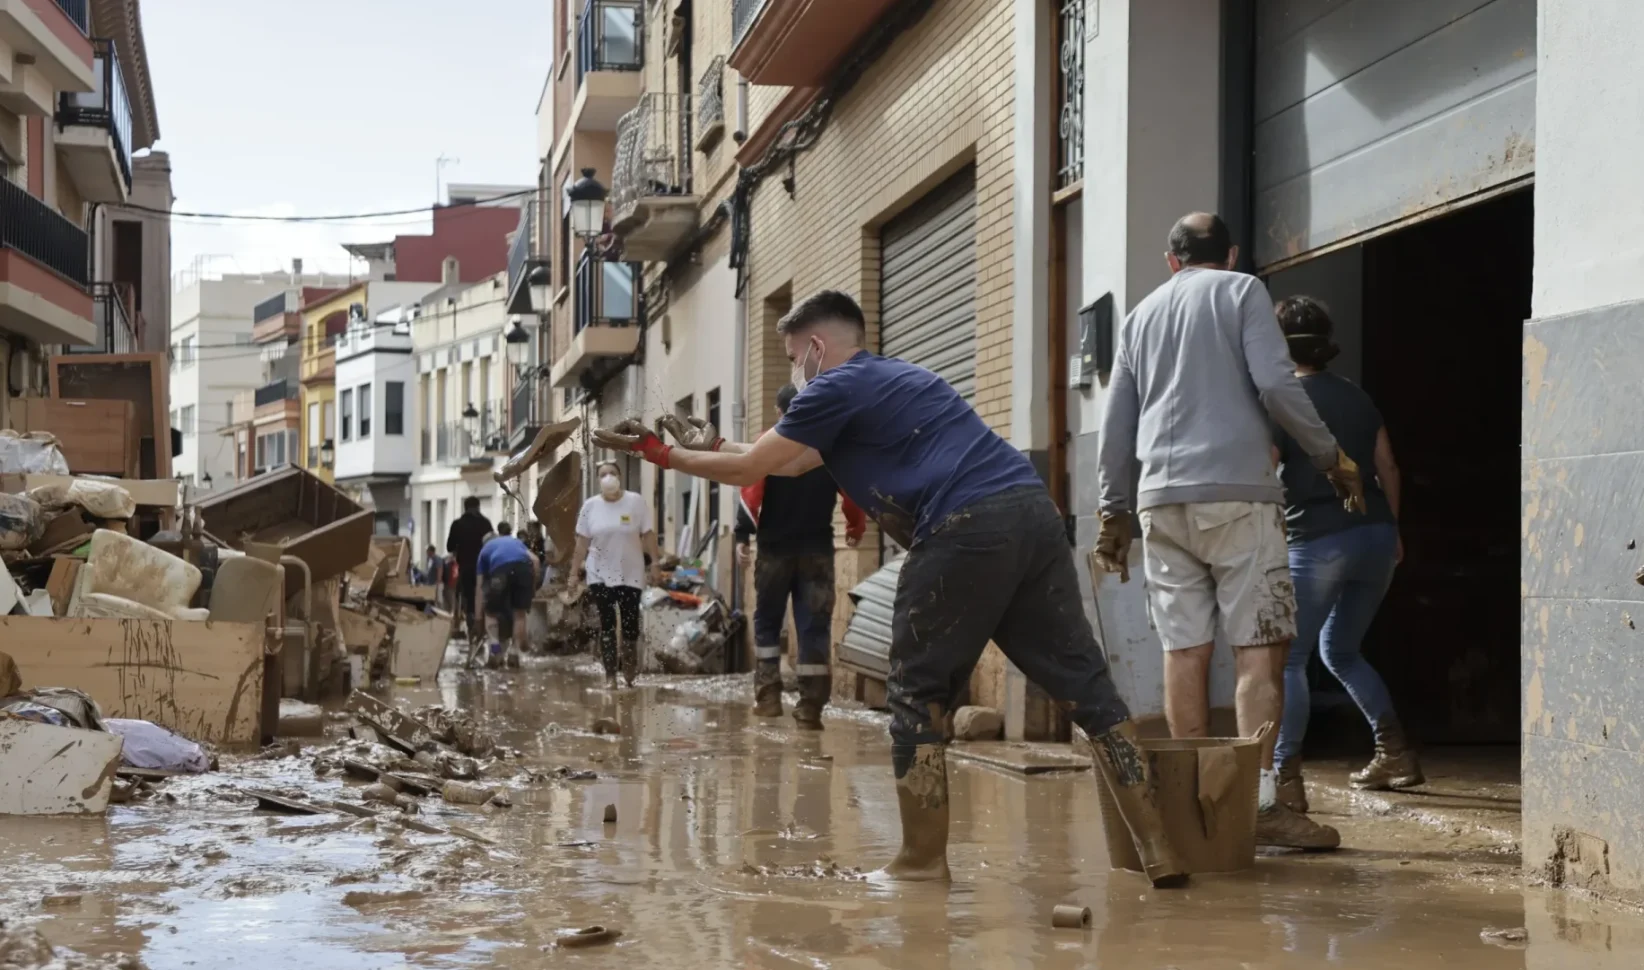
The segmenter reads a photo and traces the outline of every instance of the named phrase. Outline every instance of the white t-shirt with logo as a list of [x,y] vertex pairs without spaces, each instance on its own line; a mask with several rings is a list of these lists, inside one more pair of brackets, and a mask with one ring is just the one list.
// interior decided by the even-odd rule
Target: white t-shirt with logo
[[641,494],[625,492],[613,502],[597,495],[585,502],[579,513],[576,534],[588,540],[588,553],[585,565],[588,585],[624,586],[644,589],[646,574],[641,534],[653,531],[650,511]]

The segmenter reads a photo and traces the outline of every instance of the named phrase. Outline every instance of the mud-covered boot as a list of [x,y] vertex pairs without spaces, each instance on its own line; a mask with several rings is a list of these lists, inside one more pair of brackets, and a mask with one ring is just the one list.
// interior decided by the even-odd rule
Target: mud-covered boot
[[1158,888],[1175,888],[1186,884],[1188,877],[1186,866],[1169,842],[1157,801],[1156,783],[1149,757],[1137,743],[1135,722],[1125,721],[1103,734],[1089,737],[1094,764],[1110,791],[1120,814],[1131,834],[1149,880]]
[[755,675],[755,697],[754,714],[760,717],[773,718],[782,716],[782,687],[779,661],[763,661],[757,664]]
[[1282,763],[1277,766],[1277,802],[1295,812],[1306,815],[1309,809],[1299,758],[1290,762]]
[[[903,837],[901,850],[889,865],[869,878],[898,881],[946,881],[951,878],[946,856],[949,827],[949,805],[945,758],[945,744],[918,744],[905,767],[897,763],[900,776],[895,780]],[[899,760],[893,749],[893,762]]]
[[823,729],[822,713],[831,695],[831,676],[801,676],[798,682],[800,698],[793,715],[798,726],[802,729],[819,731]]
[[1414,787],[1424,783],[1425,779],[1417,758],[1399,724],[1393,723],[1377,733],[1375,756],[1365,768],[1348,776],[1350,783],[1355,788],[1373,790],[1393,790]]
[[1300,849],[1314,851],[1332,850],[1340,846],[1340,833],[1332,827],[1313,822],[1307,815],[1297,812],[1276,801],[1273,805],[1259,811],[1256,822],[1256,845],[1263,846]]

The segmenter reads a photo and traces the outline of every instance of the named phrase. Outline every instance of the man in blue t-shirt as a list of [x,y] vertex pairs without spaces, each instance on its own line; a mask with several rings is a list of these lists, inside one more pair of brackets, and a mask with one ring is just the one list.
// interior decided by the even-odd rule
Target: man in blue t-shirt
[[494,668],[506,663],[510,667],[519,667],[521,648],[528,627],[528,614],[534,594],[537,561],[526,545],[513,534],[510,523],[502,522],[497,527],[498,534],[485,542],[477,558],[476,574],[483,601],[487,627],[491,637],[487,665]]
[[638,454],[655,465],[740,487],[772,475],[795,476],[825,466],[843,491],[908,551],[895,596],[888,684],[893,759],[903,831],[903,849],[883,874],[894,879],[947,879],[948,804],[945,759],[953,709],[988,641],[993,640],[1020,669],[1060,702],[1091,739],[1096,764],[1135,837],[1149,876],[1156,885],[1180,885],[1187,873],[1164,836],[1146,757],[1135,743],[1136,733],[1085,615],[1078,578],[1061,515],[1028,460],[992,431],[951,386],[925,368],[865,351],[866,319],[857,303],[842,292],[822,291],[797,304],[778,324],[799,393],[776,426],[752,444],[727,443],[701,426],[674,426],[676,449],[634,420],[594,433],[597,445]]

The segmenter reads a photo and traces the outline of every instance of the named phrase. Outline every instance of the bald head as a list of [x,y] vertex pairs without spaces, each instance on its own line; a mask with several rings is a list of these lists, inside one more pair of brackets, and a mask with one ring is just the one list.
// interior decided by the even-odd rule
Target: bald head
[[1168,257],[1174,270],[1194,265],[1228,270],[1236,261],[1238,248],[1233,245],[1230,231],[1225,222],[1215,213],[1195,212],[1184,216],[1175,223],[1168,237]]

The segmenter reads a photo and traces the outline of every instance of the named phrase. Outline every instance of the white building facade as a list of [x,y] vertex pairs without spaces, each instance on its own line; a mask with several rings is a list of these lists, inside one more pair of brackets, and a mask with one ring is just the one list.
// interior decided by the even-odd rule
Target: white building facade
[[414,405],[419,429],[411,488],[411,511],[419,552],[431,544],[443,553],[450,523],[460,516],[465,499],[479,497],[482,511],[492,522],[509,521],[517,526],[529,520],[531,474],[510,486],[521,501],[517,505],[494,483],[493,471],[508,459],[511,399],[515,378],[507,359],[504,336],[513,319],[504,307],[505,273],[494,278],[471,285],[447,285],[430,295],[412,326],[415,375]]
[[408,525],[409,481],[416,462],[414,416],[409,408],[414,369],[411,336],[414,309],[394,307],[369,319],[363,316],[352,321],[336,343],[336,426],[333,430],[336,485],[369,500],[376,513],[376,534],[399,536]]

